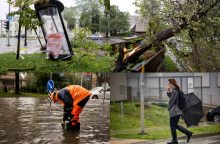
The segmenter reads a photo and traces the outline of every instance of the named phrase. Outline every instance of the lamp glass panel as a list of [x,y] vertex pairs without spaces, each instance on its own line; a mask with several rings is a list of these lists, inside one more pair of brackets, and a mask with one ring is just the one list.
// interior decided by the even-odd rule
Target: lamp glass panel
[[[60,34],[62,37],[62,46],[60,50],[59,54],[70,54],[69,48],[67,42],[67,40],[64,33],[64,29],[62,25],[60,15],[59,17],[58,9],[55,7],[48,7],[39,11],[40,16],[43,22],[43,26],[46,34],[46,38],[54,34]],[[64,22],[65,26],[67,23]]]

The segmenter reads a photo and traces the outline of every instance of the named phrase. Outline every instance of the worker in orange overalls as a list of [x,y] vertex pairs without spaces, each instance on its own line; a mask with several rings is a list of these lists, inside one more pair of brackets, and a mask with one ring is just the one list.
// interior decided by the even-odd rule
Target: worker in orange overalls
[[50,97],[53,102],[54,100],[54,103],[59,102],[64,106],[64,112],[62,125],[64,126],[66,121],[68,120],[69,122],[67,125],[67,129],[72,130],[78,130],[80,129],[80,125],[79,116],[92,93],[86,89],[80,86],[76,85],[70,85],[58,91],[54,91],[51,95]]

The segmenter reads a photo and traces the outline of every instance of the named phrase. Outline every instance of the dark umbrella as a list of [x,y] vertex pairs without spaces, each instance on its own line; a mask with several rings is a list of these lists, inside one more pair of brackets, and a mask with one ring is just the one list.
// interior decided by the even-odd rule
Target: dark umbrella
[[185,122],[187,126],[188,127],[193,126],[197,126],[203,116],[203,114],[202,101],[193,93],[188,93],[190,94],[185,94],[186,102],[186,107],[184,111],[183,112],[184,115],[183,115]]

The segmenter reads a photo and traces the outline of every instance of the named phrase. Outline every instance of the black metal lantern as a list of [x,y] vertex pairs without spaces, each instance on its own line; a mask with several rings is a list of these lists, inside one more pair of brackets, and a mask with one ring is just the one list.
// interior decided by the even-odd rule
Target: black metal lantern
[[35,8],[38,18],[41,22],[41,26],[44,37],[47,45],[46,46],[46,50],[48,55],[55,59],[65,59],[70,58],[73,54],[72,48],[69,39],[65,25],[61,14],[64,9],[64,5],[58,0],[47,0],[49,1],[45,1],[42,3],[37,3],[35,4]]

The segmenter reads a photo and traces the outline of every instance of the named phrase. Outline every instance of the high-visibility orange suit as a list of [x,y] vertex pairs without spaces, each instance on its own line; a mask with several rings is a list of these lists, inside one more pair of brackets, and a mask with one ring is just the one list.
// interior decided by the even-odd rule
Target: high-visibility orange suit
[[51,99],[55,102],[53,103],[60,102],[64,107],[64,112],[63,121],[69,120],[70,128],[71,126],[73,127],[79,124],[80,123],[79,118],[80,113],[82,112],[83,108],[89,99],[89,98],[92,94],[91,92],[84,88],[80,86],[76,85],[70,85],[58,91],[54,91],[51,95]]

